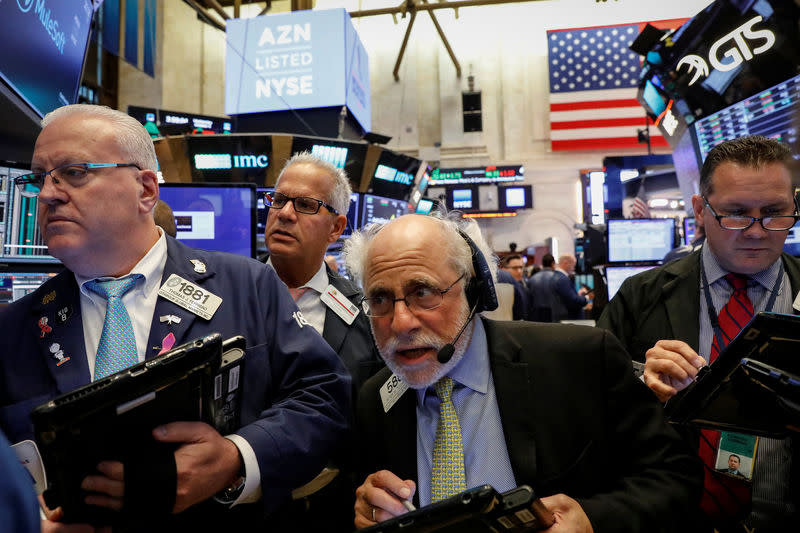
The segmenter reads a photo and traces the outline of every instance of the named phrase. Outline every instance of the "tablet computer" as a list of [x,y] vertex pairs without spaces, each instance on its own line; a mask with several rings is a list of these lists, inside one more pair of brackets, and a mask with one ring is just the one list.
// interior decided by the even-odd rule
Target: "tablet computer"
[[677,396],[667,402],[665,412],[670,422],[681,424],[689,423],[703,427],[781,438],[787,434],[785,421],[780,413],[775,410],[775,395],[746,375],[741,363],[745,358],[793,374],[798,374],[800,362],[796,355],[800,347],[800,316],[787,314],[761,312],[756,314],[740,332],[723,350],[712,364],[701,369],[693,383]]
[[[31,413],[35,436],[46,470],[48,487],[44,494],[45,501],[51,509],[62,506],[66,522],[111,523],[115,514],[107,509],[86,505],[83,500],[87,494],[79,486],[86,476],[96,472],[96,465],[103,460],[125,461],[129,458],[142,458],[174,445],[155,442],[151,435],[152,429],[163,424],[176,421],[204,421],[214,426],[219,406],[224,405],[225,398],[221,396],[215,402],[214,383],[222,362],[223,342],[220,334],[212,334],[175,348],[163,354],[81,387],[37,407]],[[240,336],[234,344],[243,349],[243,340]]]
[[359,531],[363,533],[404,533],[410,531],[417,533],[439,532],[446,533],[482,533],[496,531],[536,531],[546,529],[554,523],[553,516],[535,495],[529,486],[523,485],[505,493],[499,493],[489,485],[482,485],[437,502]]

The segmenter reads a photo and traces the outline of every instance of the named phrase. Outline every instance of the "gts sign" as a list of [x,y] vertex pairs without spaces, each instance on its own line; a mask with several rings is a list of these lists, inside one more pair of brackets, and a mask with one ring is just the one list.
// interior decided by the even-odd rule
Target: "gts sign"
[[[753,26],[762,21],[762,16],[756,16],[729,33],[725,35],[713,43],[709,50],[708,61],[713,68],[722,72],[726,72],[734,69],[746,61],[750,61],[755,55],[759,55],[772,48],[776,40],[774,33],[768,29],[754,30]],[[694,70],[694,75],[688,86],[691,86],[702,77],[707,77],[709,73],[709,66],[703,58],[694,54],[689,54],[681,59],[675,68],[679,71],[682,65],[687,65],[690,72]],[[729,44],[730,47],[719,57],[720,49]],[[761,41],[755,48],[749,48],[753,41]],[[724,58],[728,60],[723,63]]]

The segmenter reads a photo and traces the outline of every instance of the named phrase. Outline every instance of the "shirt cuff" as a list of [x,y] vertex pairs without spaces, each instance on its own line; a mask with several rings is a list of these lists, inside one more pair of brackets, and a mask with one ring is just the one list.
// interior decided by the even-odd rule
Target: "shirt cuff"
[[260,471],[256,456],[251,446],[248,441],[239,435],[232,434],[225,437],[234,443],[237,447],[244,463],[245,479],[245,483],[242,492],[237,499],[233,502],[231,506],[246,503],[252,503],[257,501],[261,498]]

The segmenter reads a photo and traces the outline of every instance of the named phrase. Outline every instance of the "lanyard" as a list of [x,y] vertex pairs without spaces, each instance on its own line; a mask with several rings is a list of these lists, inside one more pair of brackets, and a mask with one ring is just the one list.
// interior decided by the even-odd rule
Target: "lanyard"
[[[702,258],[702,254],[699,255],[702,283],[701,283],[704,293],[707,305],[707,311],[709,318],[718,346],[723,347],[724,345],[721,328],[718,319],[718,313],[715,312],[710,292],[709,285]],[[779,271],[766,305],[764,311],[771,312],[774,306],[776,299],[784,274],[784,268],[781,260]]]

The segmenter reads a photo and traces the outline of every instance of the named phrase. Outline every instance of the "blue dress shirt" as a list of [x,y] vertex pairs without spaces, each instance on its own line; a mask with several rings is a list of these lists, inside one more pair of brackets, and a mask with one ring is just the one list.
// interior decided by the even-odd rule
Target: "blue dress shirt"
[[[516,488],[516,484],[507,449],[488,357],[488,346],[485,331],[481,320],[475,318],[472,339],[462,359],[448,374],[455,382],[452,398],[461,428],[467,489],[488,483],[500,492]],[[430,504],[431,479],[433,446],[439,415],[439,399],[431,386],[417,391],[417,439],[418,495],[421,506]]]

